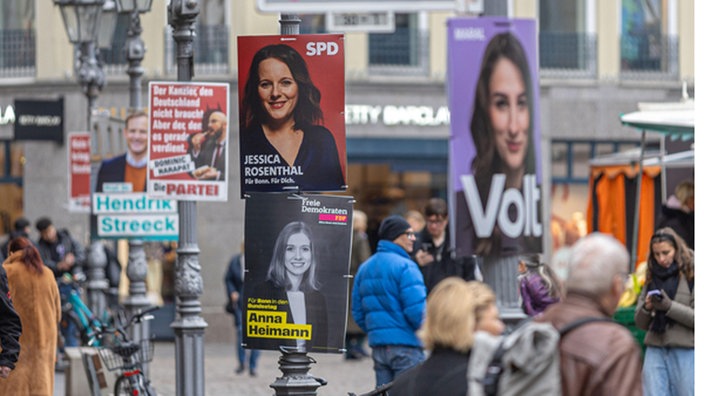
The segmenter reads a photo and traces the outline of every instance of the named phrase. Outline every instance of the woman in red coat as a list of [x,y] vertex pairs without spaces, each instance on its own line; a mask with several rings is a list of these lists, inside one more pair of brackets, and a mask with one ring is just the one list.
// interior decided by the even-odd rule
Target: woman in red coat
[[9,288],[15,308],[20,318],[23,330],[19,340],[20,346],[20,354],[16,366],[7,379],[0,382],[0,395],[53,395],[54,387],[54,364],[56,356],[56,349],[58,325],[61,315],[60,299],[57,285],[53,272],[44,265],[37,250],[28,239],[20,237],[12,240],[8,247],[9,255],[3,266],[7,274]]

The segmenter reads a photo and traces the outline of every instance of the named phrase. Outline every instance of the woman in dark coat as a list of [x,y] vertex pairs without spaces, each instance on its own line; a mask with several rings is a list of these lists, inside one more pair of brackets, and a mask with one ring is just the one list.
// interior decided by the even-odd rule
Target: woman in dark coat
[[423,396],[428,395],[467,396],[468,384],[467,380],[469,359],[475,338],[475,332],[482,331],[495,335],[500,334],[504,328],[498,317],[493,292],[486,286],[477,286],[479,282],[468,282],[458,277],[448,277],[443,280],[430,292],[427,302],[427,313],[419,334],[425,348],[431,352],[429,358],[419,365],[404,372],[394,380],[390,390],[390,396]]

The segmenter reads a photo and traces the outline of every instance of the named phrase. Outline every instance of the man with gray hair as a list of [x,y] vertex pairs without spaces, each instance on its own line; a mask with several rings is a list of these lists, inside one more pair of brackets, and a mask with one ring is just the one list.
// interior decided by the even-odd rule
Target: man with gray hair
[[588,322],[563,335],[560,344],[560,366],[563,396],[583,395],[642,396],[641,361],[640,349],[630,333],[624,326],[608,320],[616,310],[628,272],[629,255],[623,245],[611,236],[599,233],[593,233],[581,239],[573,246],[568,265],[568,274],[565,282],[566,296],[562,301],[549,307],[536,321],[550,323],[559,330],[582,319],[597,319]]

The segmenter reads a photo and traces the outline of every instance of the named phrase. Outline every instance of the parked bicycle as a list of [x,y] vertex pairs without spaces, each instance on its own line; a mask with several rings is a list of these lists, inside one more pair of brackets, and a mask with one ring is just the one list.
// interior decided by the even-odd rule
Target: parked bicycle
[[59,280],[65,288],[71,290],[62,296],[62,310],[68,320],[74,323],[78,334],[74,334],[80,337],[81,345],[88,346],[99,346],[100,344],[98,337],[103,328],[110,325],[112,318],[110,310],[103,311],[99,318],[95,315],[85,303],[81,296],[81,281],[75,279],[68,274]]
[[[152,312],[160,308],[155,306],[141,311],[133,315],[122,325],[116,320],[113,328],[103,328],[99,335],[106,341],[98,350],[105,366],[109,371],[119,371],[119,375],[116,380],[114,388],[114,396],[156,396],[156,392],[151,385],[150,380],[143,375],[143,363],[152,361],[154,350],[154,344],[149,340],[132,341],[129,337],[129,330],[134,324],[153,319]],[[104,337],[109,334],[113,337]]]

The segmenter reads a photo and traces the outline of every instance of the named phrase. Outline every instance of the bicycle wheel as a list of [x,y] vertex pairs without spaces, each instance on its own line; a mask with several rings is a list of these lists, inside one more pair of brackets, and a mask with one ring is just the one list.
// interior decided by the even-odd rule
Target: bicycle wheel
[[156,396],[156,394],[153,390],[146,388],[144,378],[141,374],[129,377],[122,375],[119,376],[115,383],[114,392],[114,396]]

